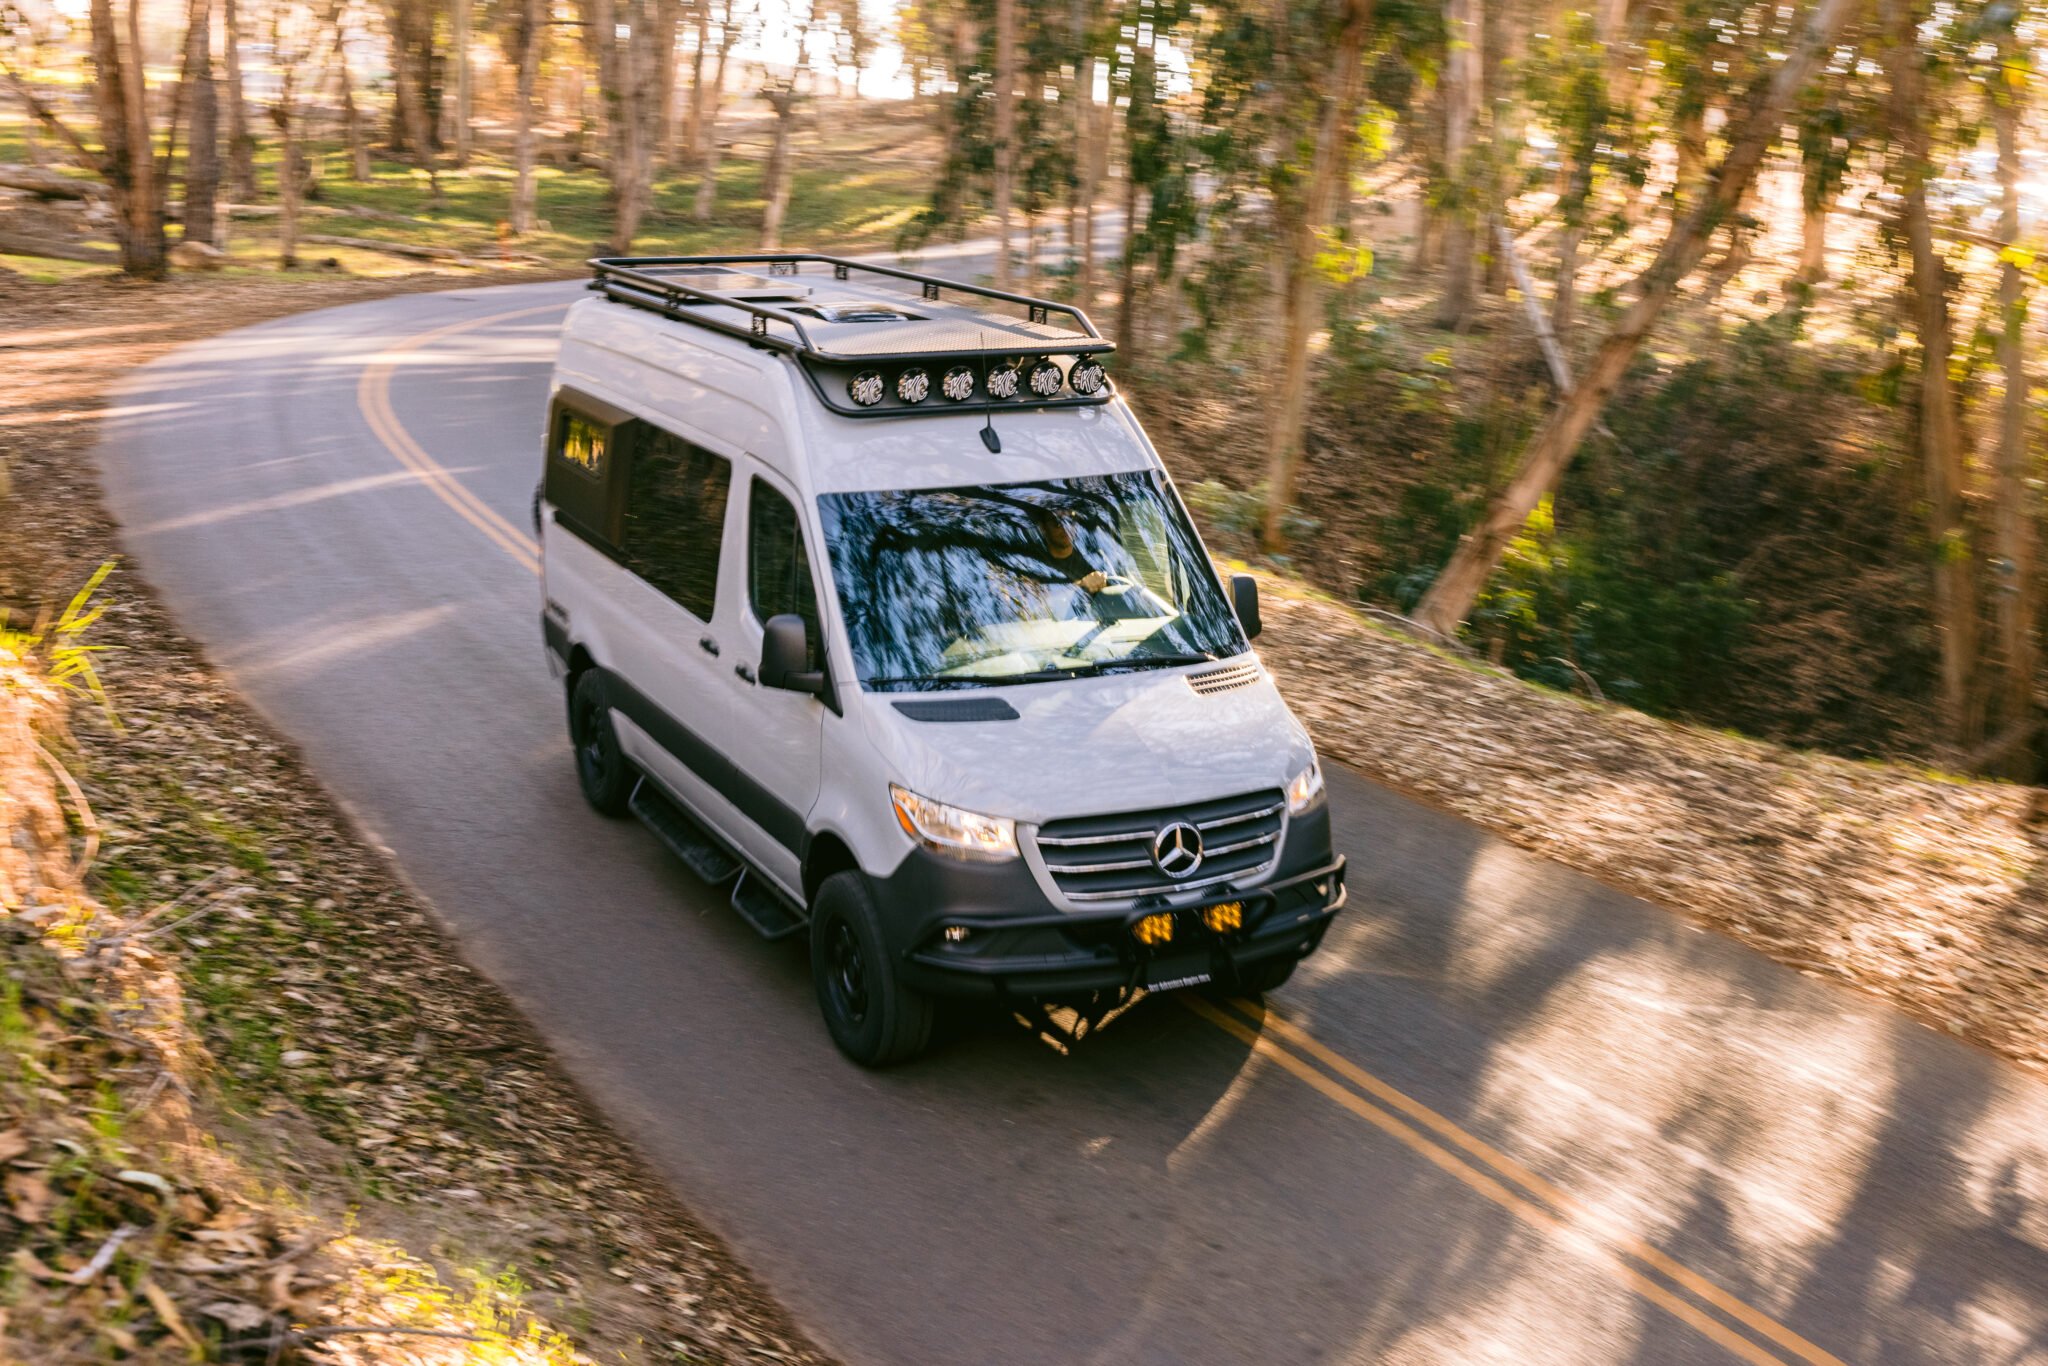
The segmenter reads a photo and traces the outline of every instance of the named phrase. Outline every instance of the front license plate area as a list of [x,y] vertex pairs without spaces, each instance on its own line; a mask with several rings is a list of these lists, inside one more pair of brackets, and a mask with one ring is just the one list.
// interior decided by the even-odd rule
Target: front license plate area
[[1156,961],[1147,965],[1144,977],[1145,989],[1151,992],[1164,992],[1209,984],[1214,978],[1205,959],[1180,958],[1176,960]]

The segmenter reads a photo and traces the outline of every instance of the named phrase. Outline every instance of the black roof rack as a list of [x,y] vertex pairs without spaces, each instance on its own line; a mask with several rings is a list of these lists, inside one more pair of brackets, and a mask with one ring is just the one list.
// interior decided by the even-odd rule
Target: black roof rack
[[[820,400],[843,416],[868,417],[1097,405],[1115,396],[1107,381],[1086,395],[1058,386],[1051,396],[1020,388],[1015,397],[1000,400],[983,394],[977,401],[904,402],[887,385],[881,402],[850,403],[850,381],[885,367],[965,367],[985,382],[993,366],[1007,367],[1039,357],[1077,359],[1116,349],[1076,306],[904,269],[815,253],[758,253],[734,255],[592,258],[590,288],[609,298],[795,358]],[[918,284],[920,302],[944,305],[948,293],[1017,307],[1022,317],[1004,317],[992,310],[960,308],[882,319],[834,320],[806,299],[806,273],[818,280],[849,281],[855,273]]]

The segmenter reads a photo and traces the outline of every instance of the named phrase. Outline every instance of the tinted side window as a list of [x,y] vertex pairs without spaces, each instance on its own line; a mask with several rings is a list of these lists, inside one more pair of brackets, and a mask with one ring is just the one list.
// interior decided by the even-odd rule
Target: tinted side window
[[718,566],[732,467],[726,459],[664,431],[649,428],[636,441],[622,557],[626,566],[702,620],[711,619],[716,593]]
[[619,457],[619,429],[592,416],[563,407],[557,409],[544,476],[544,496],[556,507],[560,520],[577,534],[600,543],[610,543],[616,535],[615,483]]
[[749,599],[756,616],[762,623],[779,614],[795,613],[805,620],[810,650],[806,668],[818,669],[821,629],[815,589],[795,507],[775,489],[756,478],[751,485],[749,516]]

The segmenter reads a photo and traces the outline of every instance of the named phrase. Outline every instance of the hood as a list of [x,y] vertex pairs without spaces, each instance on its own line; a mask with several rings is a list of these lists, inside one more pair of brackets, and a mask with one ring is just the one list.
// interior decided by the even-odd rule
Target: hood
[[[1264,671],[1250,684],[1202,696],[1187,682],[1189,674],[1213,672],[1214,665],[1197,669],[1147,672],[940,694],[867,693],[861,700],[875,744],[904,785],[935,800],[1026,823],[1195,802],[1284,785],[1311,760],[1310,740]],[[896,710],[893,702],[937,697],[1007,701],[1020,715],[1003,721],[918,721]]]

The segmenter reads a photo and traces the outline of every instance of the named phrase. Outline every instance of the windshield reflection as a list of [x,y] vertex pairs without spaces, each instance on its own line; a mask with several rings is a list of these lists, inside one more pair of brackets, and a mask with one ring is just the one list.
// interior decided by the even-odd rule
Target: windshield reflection
[[910,690],[1044,681],[1087,674],[1198,662],[1242,653],[1247,647],[1216,578],[1163,474],[1141,471],[1030,483],[824,495],[818,500],[832,569],[861,684],[869,689]]

